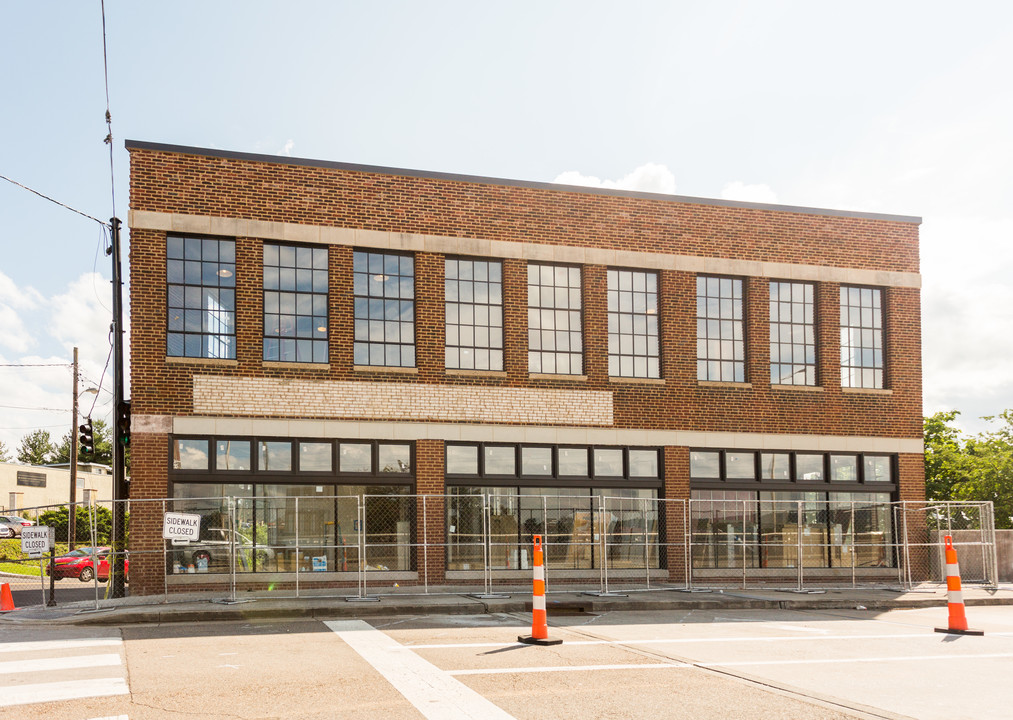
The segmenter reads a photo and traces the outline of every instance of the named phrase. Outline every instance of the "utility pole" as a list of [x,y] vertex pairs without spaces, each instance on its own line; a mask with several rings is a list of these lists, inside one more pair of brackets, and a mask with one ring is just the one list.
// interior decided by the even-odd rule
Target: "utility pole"
[[125,596],[126,507],[129,491],[125,475],[125,447],[121,441],[115,420],[119,415],[124,402],[123,323],[120,235],[121,220],[113,216],[110,221],[111,227],[112,246],[108,252],[112,254],[113,278],[114,399],[114,426],[112,447],[113,463],[113,498],[114,502],[112,524],[114,561],[110,569],[110,580],[111,596],[117,599]]
[[75,345],[73,349],[73,387],[72,422],[70,446],[70,483],[68,513],[68,546],[71,551],[75,549],[76,531],[76,511],[78,439],[78,349]]

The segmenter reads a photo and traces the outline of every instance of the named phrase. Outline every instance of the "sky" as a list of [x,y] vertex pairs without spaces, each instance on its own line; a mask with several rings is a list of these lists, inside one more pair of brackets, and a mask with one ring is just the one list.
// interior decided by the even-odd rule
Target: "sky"
[[[990,427],[980,419],[1013,407],[1013,6],[1002,2],[697,2],[389,2],[105,2],[112,154],[106,138],[102,16],[100,0],[57,2],[0,2],[0,173],[103,222],[115,214],[126,222],[129,203],[127,139],[541,182],[553,181],[667,193],[921,217],[924,411],[960,410],[963,430],[977,433]],[[72,347],[81,348],[81,390],[101,385],[101,393],[81,395],[83,414],[111,419],[111,368],[103,372],[110,349],[111,265],[102,225],[0,179],[0,440],[14,453],[25,433],[44,427],[57,440],[70,430]]]

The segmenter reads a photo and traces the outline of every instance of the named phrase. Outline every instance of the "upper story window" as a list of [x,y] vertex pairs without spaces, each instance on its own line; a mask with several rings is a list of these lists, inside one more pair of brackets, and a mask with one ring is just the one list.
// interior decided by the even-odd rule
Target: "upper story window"
[[770,358],[771,384],[816,386],[816,361],[814,284],[808,283],[771,281],[770,286]]
[[353,261],[354,289],[354,364],[359,365],[407,367],[415,367],[414,263],[412,256],[355,251]]
[[743,287],[741,279],[724,277],[698,276],[697,281],[697,380],[708,381],[745,382],[743,313]]
[[607,273],[609,353],[609,375],[616,377],[660,378],[657,274],[652,272],[609,269]]
[[445,262],[446,369],[503,370],[503,301],[502,264],[498,262],[447,258]]
[[876,288],[841,286],[841,319],[840,323],[841,341],[841,382],[843,387],[880,389],[884,387],[883,321],[881,290]]
[[576,267],[528,263],[528,297],[529,371],[533,373],[563,374],[580,375],[583,371],[583,352],[581,306],[581,277],[580,268]]
[[166,352],[168,356],[201,358],[232,359],[236,358],[235,263],[235,241],[208,238],[169,236],[167,240],[167,302],[168,320]]
[[264,317],[263,360],[268,361],[327,363],[328,359],[328,252],[326,248],[298,247],[265,243],[263,249],[263,287]]

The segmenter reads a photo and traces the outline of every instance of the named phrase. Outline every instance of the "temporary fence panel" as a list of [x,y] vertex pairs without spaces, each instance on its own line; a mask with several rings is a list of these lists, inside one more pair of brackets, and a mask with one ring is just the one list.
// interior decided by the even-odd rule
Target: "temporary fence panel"
[[951,535],[958,557],[963,584],[977,584],[993,587],[998,584],[998,570],[993,506],[991,502],[906,502],[897,505],[898,524],[903,534],[903,581],[908,588],[923,584],[945,584],[945,560],[942,541],[944,536]]

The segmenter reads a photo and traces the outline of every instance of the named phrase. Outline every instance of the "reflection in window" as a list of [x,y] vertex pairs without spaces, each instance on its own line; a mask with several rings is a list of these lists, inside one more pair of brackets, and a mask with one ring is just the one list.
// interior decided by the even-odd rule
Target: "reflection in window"
[[475,445],[446,445],[446,458],[447,474],[457,474],[478,475],[478,447]]
[[247,471],[252,469],[251,458],[251,442],[246,440],[219,440],[216,444],[216,470]]
[[267,361],[306,362],[326,363],[328,359],[327,335],[328,325],[328,252],[326,248],[298,247],[265,243],[263,247],[263,294],[264,310],[263,359]]
[[892,482],[891,458],[888,456],[874,456],[866,455],[864,458],[864,478],[865,482]]
[[446,367],[456,369],[503,370],[502,263],[495,261],[484,261],[461,259],[445,259]]
[[490,446],[485,446],[484,465],[484,470],[486,474],[493,475],[513,475],[515,472],[515,450],[514,446]]
[[770,340],[771,384],[802,385],[814,386],[816,381],[814,285],[810,283],[788,282],[770,282]]
[[738,479],[743,479],[754,480],[756,477],[755,462],[755,453],[750,452],[728,451],[725,453],[726,473],[726,478],[731,480]]
[[857,457],[853,455],[836,455],[832,454],[830,457],[830,477],[831,481],[849,482],[858,482],[858,474]]
[[697,379],[706,381],[744,382],[745,378],[743,318],[743,302],[742,279],[732,278],[699,276],[697,280]]
[[657,274],[652,272],[609,269],[607,273],[607,289],[609,348],[608,353],[609,375],[617,377],[658,378],[660,374],[659,353]]
[[181,470],[209,470],[209,441],[205,439],[184,439],[174,438],[172,442],[172,448],[173,468]]
[[883,327],[881,289],[841,286],[841,318],[840,322],[841,344],[841,382],[843,387],[864,388],[884,388],[883,367]]
[[582,357],[581,284],[580,269],[576,267],[545,265],[528,263],[528,300],[529,372],[536,373],[581,375],[583,369]]
[[659,468],[658,451],[654,450],[637,450],[631,449],[629,452],[629,473],[630,477],[646,477],[655,478],[659,476]]
[[548,447],[529,447],[521,447],[522,467],[521,469],[522,475],[541,476],[548,476],[552,474],[552,448]]
[[411,473],[411,446],[407,444],[379,444],[378,449],[378,473]]
[[623,464],[623,451],[619,449],[595,448],[594,453],[594,469],[596,477],[624,477]]
[[330,472],[332,469],[332,444],[324,442],[299,442],[299,465],[300,471],[313,472]]
[[720,452],[698,451],[690,452],[690,474],[692,478],[707,479],[721,479],[720,460]]
[[258,463],[258,470],[272,472],[292,471],[292,442],[276,442],[262,441],[257,444],[259,450]]
[[807,481],[822,481],[824,478],[824,470],[823,455],[797,453],[796,456],[796,480]]
[[205,238],[168,236],[167,241],[167,284],[168,298],[167,356],[182,357],[236,359],[235,286],[235,241]]
[[381,253],[355,252],[353,258],[354,314],[354,363],[358,365],[415,367],[414,292],[414,266],[413,257]]
[[560,447],[557,452],[558,456],[558,471],[560,476],[580,476],[585,477],[589,476],[588,467],[588,449],[585,447]]
[[790,479],[790,455],[787,453],[761,453],[761,479],[766,480],[784,480],[786,481]]
[[339,451],[339,472],[346,473],[372,473],[372,445],[367,443],[341,443]]
[[695,490],[691,496],[691,534],[693,568],[756,567],[760,556],[758,541],[758,511],[755,491]]

